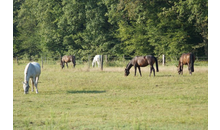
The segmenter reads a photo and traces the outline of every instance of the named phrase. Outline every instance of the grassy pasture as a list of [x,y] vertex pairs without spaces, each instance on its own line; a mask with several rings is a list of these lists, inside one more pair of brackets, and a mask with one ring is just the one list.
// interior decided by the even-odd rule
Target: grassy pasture
[[156,72],[156,76],[149,77],[149,66],[142,68],[142,77],[139,76],[139,72],[135,78],[133,67],[129,76],[127,77],[124,76],[124,67],[104,67],[104,71],[94,68],[89,68],[85,65],[76,65],[76,68],[69,67],[62,70],[59,65],[44,65],[40,78],[38,86],[39,95],[29,89],[29,94],[24,95],[22,84],[24,77],[24,69],[27,64],[13,64],[13,127],[15,130],[19,129],[24,130],[36,130],[43,129],[48,130],[52,129],[57,130],[62,129],[111,129],[135,129],[178,130],[182,129],[193,130],[199,130],[208,129],[208,65],[195,64],[195,72],[190,76],[186,66],[182,75],[178,75],[174,65],[164,66],[159,65],[159,72]]

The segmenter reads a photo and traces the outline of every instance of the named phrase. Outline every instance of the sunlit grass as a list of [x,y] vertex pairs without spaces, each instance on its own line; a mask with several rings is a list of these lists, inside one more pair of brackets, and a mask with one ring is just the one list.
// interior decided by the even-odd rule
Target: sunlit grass
[[149,77],[149,66],[142,68],[142,77],[139,76],[139,72],[134,78],[134,68],[131,69],[131,74],[127,77],[124,76],[124,67],[104,67],[103,71],[97,68],[88,68],[87,64],[83,65],[79,65],[74,68],[70,67],[62,70],[58,64],[54,65],[44,65],[38,86],[39,94],[29,91],[29,94],[24,95],[22,84],[24,76],[23,72],[26,64],[22,64],[18,65],[14,64],[13,69],[13,125],[14,129],[31,129],[35,130],[42,129],[108,129],[175,129],[187,129],[195,130],[208,129],[208,66],[195,66],[195,71],[191,77],[185,66],[183,75],[178,75],[175,66],[159,66],[159,72],[156,72],[156,76]]

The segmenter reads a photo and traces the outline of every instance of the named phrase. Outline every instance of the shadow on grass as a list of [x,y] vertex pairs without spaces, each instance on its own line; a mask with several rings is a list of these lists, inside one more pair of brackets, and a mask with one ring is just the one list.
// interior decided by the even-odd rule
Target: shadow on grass
[[89,94],[94,93],[92,94],[104,93],[107,91],[103,90],[105,91],[92,90],[87,90],[89,91],[83,90],[79,91],[75,90],[69,90],[71,91],[67,91],[67,93],[76,94],[88,93]]
[[174,77],[174,75],[155,75],[158,77]]

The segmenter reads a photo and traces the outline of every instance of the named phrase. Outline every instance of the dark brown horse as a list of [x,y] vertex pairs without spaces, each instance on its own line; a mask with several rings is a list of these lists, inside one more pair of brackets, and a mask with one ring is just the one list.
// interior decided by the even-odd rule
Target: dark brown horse
[[60,63],[62,70],[64,67],[65,62],[68,69],[68,64],[66,63],[72,62],[73,63],[73,67],[75,67],[76,63],[75,60],[75,56],[71,55],[65,55],[61,58],[61,62]]
[[183,65],[188,65],[188,69],[191,76],[192,72],[194,72],[194,65],[195,57],[193,53],[183,53],[180,58],[179,61],[179,65],[177,66],[177,70],[179,74],[183,74]]
[[136,68],[138,67],[140,75],[141,76],[142,76],[141,73],[140,67],[144,67],[148,65],[152,66],[150,68],[150,75],[149,75],[150,77],[153,69],[154,75],[155,77],[155,70],[153,66],[153,65],[156,61],[156,68],[157,72],[159,72],[158,67],[157,57],[156,59],[155,57],[151,55],[146,55],[148,56],[137,56],[132,59],[127,65],[125,69],[125,76],[128,76],[130,72],[129,71],[132,66],[134,66],[135,70],[135,77],[136,75]]

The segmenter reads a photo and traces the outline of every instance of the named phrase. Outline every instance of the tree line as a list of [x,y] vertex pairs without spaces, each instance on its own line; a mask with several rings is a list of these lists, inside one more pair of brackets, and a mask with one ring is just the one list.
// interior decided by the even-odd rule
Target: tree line
[[157,56],[165,54],[167,58],[179,55],[186,52],[192,52],[199,56],[208,56],[208,0],[175,0],[171,1],[167,0],[30,0],[13,0],[13,57],[32,56],[58,56],[66,54],[79,56],[86,59],[88,54],[92,55],[101,54],[113,54],[117,56],[127,55],[125,56],[146,55],[151,54]]

